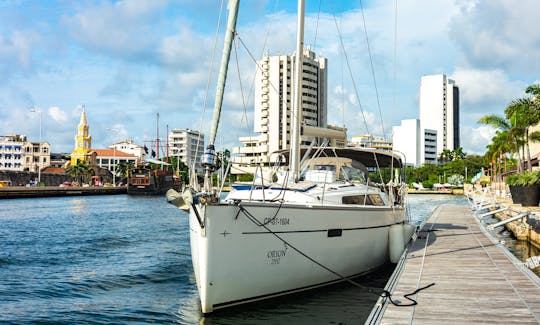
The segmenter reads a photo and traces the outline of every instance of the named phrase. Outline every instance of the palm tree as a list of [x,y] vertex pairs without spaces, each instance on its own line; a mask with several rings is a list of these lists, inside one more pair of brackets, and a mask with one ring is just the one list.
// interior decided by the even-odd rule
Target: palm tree
[[442,149],[444,150],[440,153],[439,158],[440,163],[446,163],[452,160],[453,160],[452,151],[448,149]]
[[518,172],[522,172],[521,158],[519,154],[523,143],[521,136],[522,130],[518,123],[517,115],[512,119],[493,114],[489,114],[479,119],[477,123],[494,127],[497,131],[497,133],[492,139],[492,141],[497,140],[497,145],[490,147],[488,145],[488,151],[486,154],[486,160],[492,161],[504,152],[499,151],[503,148],[501,143],[505,142],[509,145],[504,147],[506,149],[510,146],[513,150],[509,150],[516,153],[518,158]]
[[465,158],[466,157],[466,153],[463,152],[463,148],[462,147],[458,147],[452,151],[452,156],[453,156],[452,160],[460,160]]
[[66,173],[74,179],[80,181],[80,184],[84,183],[86,179],[87,180],[89,176],[93,176],[94,171],[92,167],[88,162],[84,161],[78,161],[76,165],[71,165],[66,169]]
[[121,162],[116,166],[115,173],[122,178],[127,178],[127,176],[129,173],[129,171],[135,168],[135,166],[132,161],[127,163],[125,162]]
[[511,102],[505,110],[506,116],[511,119],[515,119],[516,131],[522,139],[524,146],[524,150],[528,163],[528,170],[532,171],[529,143],[540,137],[540,132],[536,131],[531,133],[529,131],[530,127],[537,125],[540,121],[540,103],[537,99],[540,95],[540,84],[534,84],[526,88],[526,93],[532,96],[528,97],[520,98]]

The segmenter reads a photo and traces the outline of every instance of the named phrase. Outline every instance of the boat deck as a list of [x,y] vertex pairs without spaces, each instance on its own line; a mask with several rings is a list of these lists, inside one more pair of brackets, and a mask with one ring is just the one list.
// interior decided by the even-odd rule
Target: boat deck
[[392,305],[388,298],[380,298],[365,324],[474,324],[479,323],[502,324],[540,324],[540,290],[539,279],[480,226],[471,213],[468,206],[447,205],[438,207],[424,225],[398,265],[386,289],[392,293],[392,299],[402,304],[412,303],[403,296],[432,283],[435,284],[409,297],[419,304],[405,307]]

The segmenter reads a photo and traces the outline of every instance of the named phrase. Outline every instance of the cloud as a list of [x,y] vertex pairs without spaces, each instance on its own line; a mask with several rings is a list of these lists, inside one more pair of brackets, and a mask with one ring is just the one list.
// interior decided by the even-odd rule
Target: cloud
[[55,121],[59,123],[63,123],[67,122],[68,118],[67,114],[61,109],[59,107],[53,106],[54,107],[50,107],[47,112],[50,117]]
[[14,63],[23,68],[29,68],[31,61],[31,43],[29,35],[28,35],[21,31],[16,30],[8,37],[0,35],[0,62],[7,63],[5,62]]
[[469,136],[461,137],[461,142],[460,144],[462,148],[466,148],[465,153],[468,154],[473,154],[482,155],[485,153],[487,144],[491,142],[492,137],[495,135],[496,131],[492,127],[486,126],[473,127],[465,125],[461,131],[461,134],[472,134],[475,136]]
[[148,51],[157,43],[156,33],[151,23],[167,8],[167,0],[144,0],[138,1],[126,0],[113,3],[103,2],[98,6],[82,8],[74,16],[64,16],[63,22],[70,30],[72,37],[87,48],[120,57],[134,58],[148,55]]
[[508,103],[518,95],[523,92],[527,85],[520,81],[510,80],[504,71],[499,69],[487,70],[483,70],[471,68],[459,68],[448,77],[455,80],[460,90],[460,100],[462,105],[484,103]]
[[487,69],[497,68],[507,70],[518,70],[522,72],[533,74],[540,69],[540,30],[538,26],[538,12],[540,12],[540,2],[536,0],[523,0],[518,4],[503,0],[478,0],[474,2],[467,1],[461,8],[459,14],[453,17],[450,27],[451,36],[463,53],[464,58],[468,64]]
[[176,35],[166,36],[162,39],[158,50],[158,54],[162,63],[169,66],[182,68],[183,71],[193,71],[202,67],[206,67],[205,60],[200,60],[209,57],[209,50],[211,42],[209,38],[195,33],[187,28],[182,28]]

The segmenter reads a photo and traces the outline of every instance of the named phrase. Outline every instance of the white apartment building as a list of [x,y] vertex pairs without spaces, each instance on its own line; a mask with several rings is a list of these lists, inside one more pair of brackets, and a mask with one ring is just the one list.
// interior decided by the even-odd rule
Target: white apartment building
[[437,136],[436,143],[436,155],[439,155],[445,149],[452,150],[456,149],[460,146],[459,127],[459,89],[454,80],[448,78],[443,74],[423,76],[421,80],[419,99],[419,116],[422,129],[427,129],[436,131]]
[[364,148],[370,148],[386,150],[392,150],[392,142],[388,141],[385,137],[379,136],[375,136],[368,134],[366,135],[360,135],[351,137],[350,145],[352,146]]
[[23,169],[33,172],[38,173],[40,169],[50,166],[50,147],[49,143],[45,142],[26,142],[24,148],[25,153]]
[[402,153],[405,157],[405,163],[410,166],[418,167],[422,164],[420,142],[421,136],[420,119],[408,119],[406,120],[402,120],[400,126],[393,126],[392,130],[393,150]]
[[[285,55],[271,56],[267,55],[258,61],[255,79],[254,112],[254,131],[256,135],[249,137],[241,137],[242,147],[233,148],[233,153],[241,155],[232,157],[233,162],[245,165],[256,163],[269,164],[276,161],[277,156],[271,156],[272,152],[288,149],[290,145],[292,118],[291,114],[293,97],[295,55]],[[304,49],[302,92],[302,124],[317,127],[327,127],[327,58],[317,58],[314,52],[308,49]],[[310,144],[313,137],[302,136],[302,144]]]
[[126,140],[124,141],[118,142],[108,146],[108,148],[118,151],[123,151],[121,152],[127,153],[137,158],[136,163],[138,164],[142,159],[145,153],[143,146],[135,144],[134,144],[132,140]]
[[24,145],[26,141],[26,136],[22,135],[15,135],[11,136],[0,136],[0,170],[15,171],[24,171]]
[[46,142],[28,142],[26,135],[9,135],[7,136],[0,136],[0,170],[19,171],[28,171],[38,173],[40,169],[50,166],[50,145]]
[[201,156],[204,151],[204,134],[198,131],[193,130],[189,129],[172,129],[168,135],[168,156],[175,156],[179,157],[181,161],[188,166],[192,166],[193,163],[198,164]]
[[111,172],[116,174],[116,166],[120,164],[124,164],[129,165],[131,164],[136,166],[140,160],[138,157],[131,153],[128,153],[120,150],[114,149],[92,149],[96,154],[96,165],[101,168],[105,168]]
[[437,144],[438,138],[436,130],[424,129],[422,133],[421,142],[421,151],[420,149],[421,157],[421,162],[425,164],[437,164],[439,155],[437,151]]
[[392,130],[393,134],[393,150],[402,154],[405,156],[406,164],[411,166],[418,167],[424,164],[438,164],[438,155],[436,150],[437,140],[437,130],[423,129],[421,127],[421,123],[419,119],[408,119],[406,120],[402,120],[400,126],[394,126]]

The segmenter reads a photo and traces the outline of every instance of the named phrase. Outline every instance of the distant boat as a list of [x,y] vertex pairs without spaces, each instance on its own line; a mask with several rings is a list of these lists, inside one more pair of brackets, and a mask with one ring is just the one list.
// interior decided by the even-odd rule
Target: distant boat
[[133,195],[161,195],[165,194],[167,190],[171,189],[180,190],[181,186],[180,178],[174,175],[167,170],[154,169],[147,165],[134,168],[129,173],[127,180],[127,193]]
[[[180,190],[182,186],[181,178],[173,174],[173,173],[166,167],[172,165],[167,162],[154,158],[146,157],[143,165],[135,167],[135,168],[128,171],[127,184],[127,194],[134,195],[164,195],[169,189]],[[158,112],[156,122],[156,138],[155,143],[156,147],[156,151],[153,152],[153,156],[157,156],[159,159],[159,114]],[[154,168],[151,164],[155,166],[161,166],[158,168]]]
[[[170,190],[167,194],[167,201],[188,212],[192,261],[203,313],[209,313],[222,308],[306,290],[345,280],[375,270],[391,260],[396,263],[403,250],[405,237],[411,234],[405,226],[405,202],[406,186],[402,183],[403,163],[399,156],[389,151],[326,147],[313,148],[311,153],[303,147],[305,163],[300,162],[300,138],[294,126],[290,153],[280,153],[289,163],[289,168],[279,168],[270,175],[257,177],[251,184],[233,185],[233,189],[224,199],[212,188],[211,175],[220,165],[215,159],[214,143],[221,107],[219,102],[215,107],[212,135],[201,164],[205,169],[204,189],[200,189],[198,182],[193,182],[181,194]],[[224,52],[218,92],[223,90],[238,4],[235,0],[229,2],[229,20]],[[393,179],[385,185],[373,183],[369,178],[369,168],[375,168],[386,166]],[[295,96],[300,97],[303,41],[299,35],[297,45],[297,59]],[[299,1],[299,29],[303,30],[304,1]],[[294,100],[294,116],[299,116],[301,100]]]

